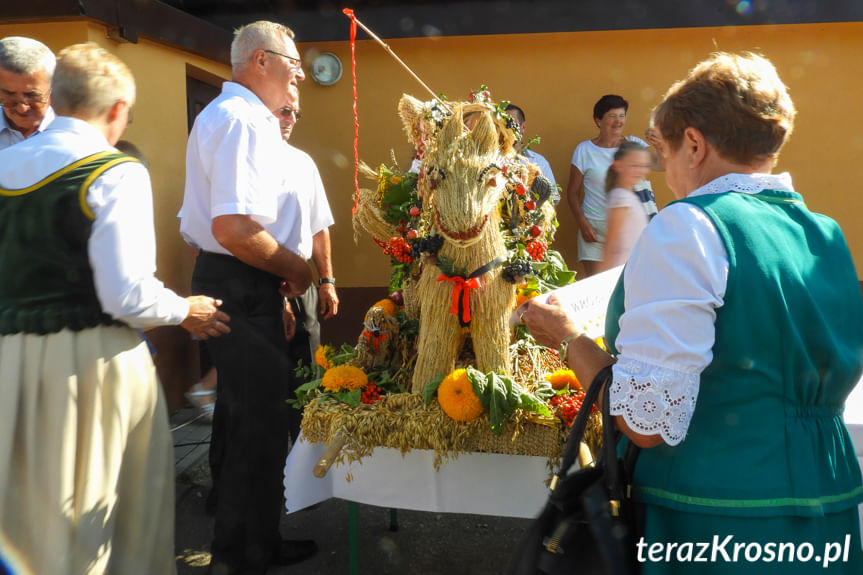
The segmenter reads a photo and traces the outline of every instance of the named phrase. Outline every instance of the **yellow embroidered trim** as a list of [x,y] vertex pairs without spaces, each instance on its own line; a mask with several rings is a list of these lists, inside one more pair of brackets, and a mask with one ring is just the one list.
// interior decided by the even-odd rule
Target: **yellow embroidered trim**
[[0,188],[0,195],[9,196],[20,196],[31,192],[53,181],[72,170],[77,168],[86,163],[97,160],[108,155],[118,153],[114,151],[105,151],[85,157],[51,174],[42,180],[26,188],[17,190],[11,190]]
[[140,162],[136,158],[129,156],[124,156],[107,162],[91,172],[82,184],[79,190],[79,204],[81,209],[85,216],[91,220],[95,220],[95,215],[90,208],[86,201],[86,197],[89,186],[100,176],[106,171],[117,164],[128,162]]

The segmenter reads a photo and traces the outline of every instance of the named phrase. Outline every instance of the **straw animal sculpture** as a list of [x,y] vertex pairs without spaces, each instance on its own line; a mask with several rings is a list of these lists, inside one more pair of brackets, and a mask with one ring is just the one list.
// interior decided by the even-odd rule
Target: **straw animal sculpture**
[[[449,260],[455,269],[472,273],[507,253],[499,228],[500,216],[498,204],[505,188],[505,178],[497,177],[487,167],[500,164],[503,156],[513,155],[514,134],[483,104],[451,103],[452,114],[446,117],[435,138],[431,139],[423,159],[426,176],[420,186],[425,187],[424,210],[430,212],[434,229],[445,239],[437,258]],[[510,333],[507,321],[515,300],[515,287],[502,279],[499,264],[478,277],[479,288],[467,289],[470,315],[469,327],[463,329],[458,314],[451,313],[452,301],[464,298],[464,292],[458,293],[456,285],[449,281],[439,281],[441,270],[432,265],[424,265],[417,288],[420,304],[420,321],[417,357],[412,380],[412,392],[419,392],[434,376],[451,372],[469,331],[478,369],[484,372],[499,371],[509,374],[510,369],[507,355]],[[423,110],[423,103],[408,96],[403,96],[400,109],[406,130],[410,130]],[[410,118],[409,109],[415,110],[416,117]]]
[[[501,199],[505,197],[515,174],[529,189],[539,172],[536,166],[522,164],[517,158],[514,146],[516,134],[488,102],[447,102],[448,112],[434,116],[430,115],[430,104],[404,94],[397,108],[409,141],[423,153],[417,188],[422,204],[422,217],[426,232],[443,237],[443,244],[435,257],[421,258],[414,262],[403,288],[406,314],[413,319],[420,318],[416,360],[410,390],[418,394],[433,377],[451,372],[468,336],[471,340],[476,368],[486,373],[492,371],[511,374],[507,353],[511,337],[508,320],[515,303],[516,286],[504,280],[501,273],[509,255],[501,231]],[[355,236],[362,229],[380,241],[400,234],[397,228],[382,217],[380,191],[361,189],[354,219]],[[548,201],[541,207],[543,227],[553,220],[554,206]],[[378,177],[376,173],[364,165],[363,172],[370,178]]]

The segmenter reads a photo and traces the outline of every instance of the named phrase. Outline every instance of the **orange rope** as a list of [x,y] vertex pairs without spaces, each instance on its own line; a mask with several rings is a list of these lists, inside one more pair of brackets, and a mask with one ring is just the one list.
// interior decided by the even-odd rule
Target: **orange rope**
[[355,49],[357,26],[357,22],[353,9],[345,8],[342,12],[351,19],[350,38],[352,69],[353,99],[354,133],[354,144],[355,166],[354,173],[355,195],[355,203],[351,212],[355,214],[358,208],[359,194],[359,185],[358,181],[359,163],[358,141],[359,133],[359,125],[357,103],[357,83],[356,64]]

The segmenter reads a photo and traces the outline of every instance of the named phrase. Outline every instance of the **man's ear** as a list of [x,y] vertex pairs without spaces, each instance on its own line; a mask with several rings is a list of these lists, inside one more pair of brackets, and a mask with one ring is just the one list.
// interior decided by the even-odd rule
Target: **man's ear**
[[110,107],[107,113],[106,121],[110,124],[116,122],[119,118],[122,113],[124,108],[127,107],[127,103],[122,100],[118,100]]
[[703,134],[696,128],[690,126],[684,130],[683,139],[683,146],[685,146],[690,159],[690,166],[695,167],[703,163],[707,156],[707,143]]

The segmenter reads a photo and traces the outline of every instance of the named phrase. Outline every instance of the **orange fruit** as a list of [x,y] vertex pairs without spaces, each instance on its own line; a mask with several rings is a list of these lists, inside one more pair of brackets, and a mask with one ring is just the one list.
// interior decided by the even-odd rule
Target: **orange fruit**
[[438,401],[443,411],[453,420],[461,422],[468,422],[480,416],[484,411],[481,401],[474,391],[471,383],[468,378],[466,369],[457,369],[451,373],[441,382],[437,392]]

